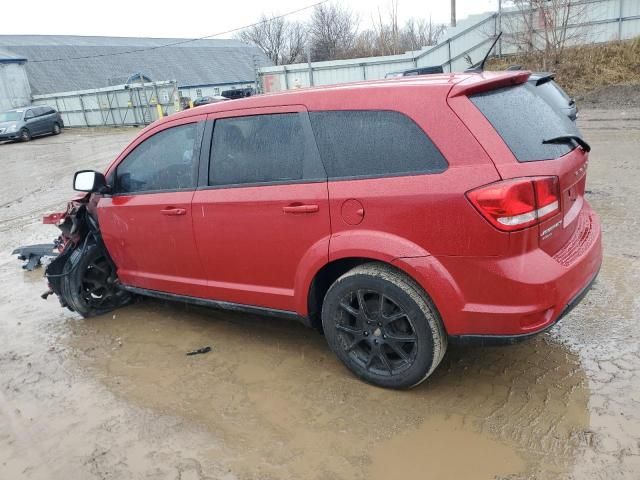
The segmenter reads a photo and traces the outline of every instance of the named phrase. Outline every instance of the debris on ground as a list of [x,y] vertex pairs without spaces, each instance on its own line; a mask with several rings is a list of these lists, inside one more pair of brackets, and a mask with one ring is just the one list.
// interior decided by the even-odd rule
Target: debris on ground
[[58,253],[55,250],[55,244],[38,244],[35,245],[20,247],[12,251],[12,255],[18,255],[18,259],[27,262],[21,267],[24,269],[31,272],[41,265],[41,259],[44,257],[56,257]]
[[188,356],[200,354],[205,354],[211,351],[213,349],[209,346],[207,346],[196,350],[188,352],[185,354]]

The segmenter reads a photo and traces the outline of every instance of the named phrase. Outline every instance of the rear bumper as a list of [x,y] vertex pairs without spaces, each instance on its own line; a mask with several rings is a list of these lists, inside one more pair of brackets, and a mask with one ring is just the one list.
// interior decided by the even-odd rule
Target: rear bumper
[[452,344],[461,345],[483,345],[487,346],[494,345],[504,345],[515,344],[526,340],[551,328],[566,316],[586,295],[594,284],[599,272],[599,269],[589,283],[584,287],[582,291],[567,304],[559,316],[550,324],[537,331],[523,334],[513,335],[452,335],[448,337]]
[[[399,266],[408,269],[431,295],[441,315],[448,333],[454,341],[458,339],[464,343],[507,343],[517,341],[546,330],[559,320],[582,299],[597,275],[602,261],[601,227],[598,217],[586,202],[580,215],[586,216],[582,226],[567,244],[572,252],[562,251],[554,257],[539,249],[508,257],[429,257],[398,259]],[[433,277],[435,272],[445,272],[444,278],[434,284]]]

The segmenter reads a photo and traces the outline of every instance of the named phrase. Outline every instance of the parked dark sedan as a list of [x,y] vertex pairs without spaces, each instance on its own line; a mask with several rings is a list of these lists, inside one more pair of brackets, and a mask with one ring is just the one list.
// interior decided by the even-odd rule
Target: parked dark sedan
[[197,99],[193,101],[193,106],[195,107],[218,102],[230,100],[228,98],[218,95],[215,96],[208,96],[196,98]]
[[29,141],[32,137],[41,135],[50,134],[60,134],[64,125],[61,116],[54,108],[47,106],[33,106],[14,109],[0,113],[0,141],[5,140],[14,140]]

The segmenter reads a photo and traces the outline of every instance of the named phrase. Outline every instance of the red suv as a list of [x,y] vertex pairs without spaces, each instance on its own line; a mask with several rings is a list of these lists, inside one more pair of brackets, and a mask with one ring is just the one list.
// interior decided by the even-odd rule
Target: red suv
[[434,371],[450,342],[513,342],[549,328],[577,303],[597,274],[602,259],[600,223],[584,196],[589,147],[572,122],[537,95],[535,87],[527,83],[528,72],[436,75],[295,91],[203,106],[169,117],[146,128],[103,172],[79,171],[74,180],[76,190],[90,193],[71,202],[66,213],[51,217],[64,232],[59,241],[61,253],[46,269],[49,284],[64,305],[86,316],[100,314],[127,303],[136,294],[263,314],[293,317],[323,331],[333,352],[359,377],[376,385],[398,388],[416,386]]

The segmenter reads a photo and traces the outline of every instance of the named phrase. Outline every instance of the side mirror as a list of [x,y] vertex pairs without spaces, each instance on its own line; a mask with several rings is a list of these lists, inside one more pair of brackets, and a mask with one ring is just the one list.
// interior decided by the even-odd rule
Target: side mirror
[[84,192],[95,192],[102,193],[105,189],[107,187],[105,178],[103,174],[99,172],[87,170],[75,172],[73,186],[74,190]]

